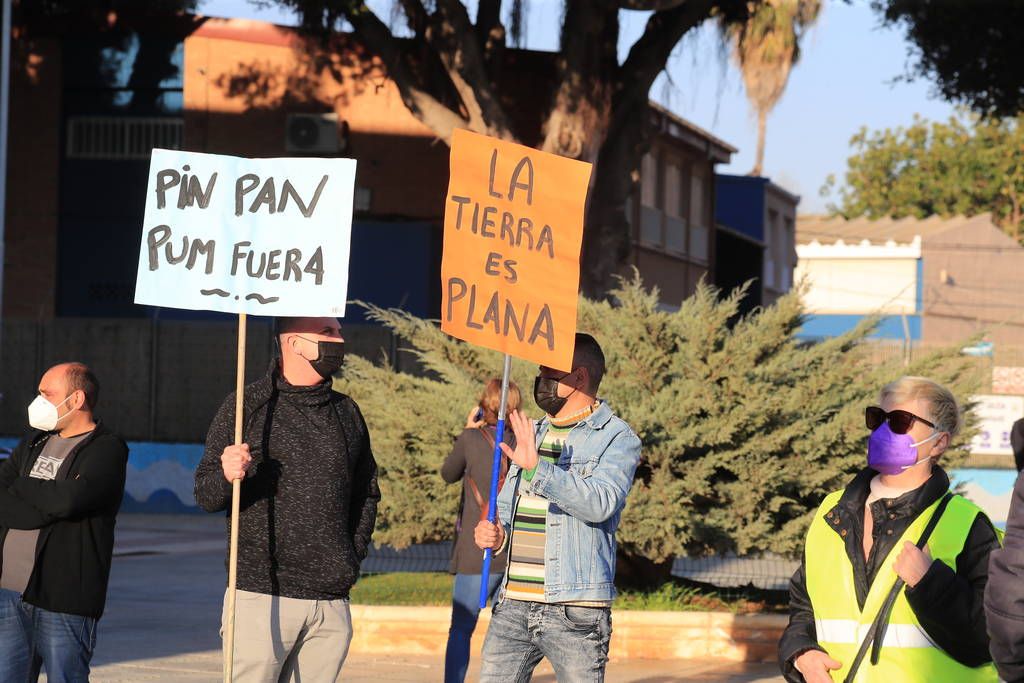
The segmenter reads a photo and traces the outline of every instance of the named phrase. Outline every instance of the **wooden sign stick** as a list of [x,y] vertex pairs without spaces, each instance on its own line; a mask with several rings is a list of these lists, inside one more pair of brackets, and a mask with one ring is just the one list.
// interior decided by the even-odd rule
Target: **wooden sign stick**
[[[233,683],[233,662],[238,541],[238,528],[240,509],[240,499],[241,479],[237,479],[232,482],[232,494],[228,577],[227,614],[224,636],[224,683]],[[243,444],[243,408],[246,342],[246,313],[239,313],[239,321],[236,380],[235,427],[235,446]]]

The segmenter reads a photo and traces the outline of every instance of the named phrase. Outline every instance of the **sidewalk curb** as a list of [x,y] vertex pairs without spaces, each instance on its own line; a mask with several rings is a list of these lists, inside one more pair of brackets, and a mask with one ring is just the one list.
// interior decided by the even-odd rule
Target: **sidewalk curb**
[[[636,658],[665,660],[670,659],[718,658],[735,662],[775,662],[778,641],[787,622],[786,615],[738,615],[715,612],[676,612],[612,611],[613,632],[609,658],[616,660]],[[423,607],[351,605],[354,634],[350,652],[368,655],[444,655],[452,610],[446,607]],[[471,645],[474,653],[479,653],[490,618],[490,610],[483,610]]]

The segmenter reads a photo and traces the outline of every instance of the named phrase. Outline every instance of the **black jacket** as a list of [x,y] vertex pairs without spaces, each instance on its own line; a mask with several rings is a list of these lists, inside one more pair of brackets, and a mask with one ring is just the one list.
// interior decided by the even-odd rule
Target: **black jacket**
[[0,463],[0,549],[8,529],[40,529],[36,550],[36,562],[22,599],[28,603],[50,611],[99,618],[104,609],[113,549],[115,520],[124,493],[128,448],[123,440],[99,425],[68,454],[66,478],[53,481],[34,479],[28,476],[50,433],[36,430],[19,443],[10,458]]
[[[906,597],[918,620],[934,642],[955,660],[973,668],[990,661],[983,603],[989,553],[999,545],[992,523],[983,515],[979,515],[972,526],[962,552],[956,559],[956,572],[941,562],[935,561],[916,587],[905,589]],[[862,608],[872,584],[887,557],[906,530],[920,514],[943,496],[949,490],[949,480],[944,471],[936,466],[930,479],[921,487],[895,500],[877,501],[872,504],[873,544],[869,558],[865,561],[863,550],[864,511],[871,479],[878,473],[870,469],[862,470],[847,487],[837,505],[829,512],[830,529],[844,538],[847,555],[852,564],[858,602]],[[813,611],[806,585],[805,566],[803,562],[790,582],[790,621],[780,641],[778,651],[782,672],[788,681],[800,683],[805,679],[793,666],[794,657],[810,649],[824,650],[817,644]]]
[[1012,424],[1010,434],[1011,449],[1013,453],[1016,469],[1020,472],[1024,467],[1024,417],[1017,420]]
[[[323,385],[312,387],[289,387],[274,368],[265,377],[245,388],[243,440],[249,445],[254,465],[242,483],[237,587],[241,590],[301,599],[334,599],[346,597],[358,577],[360,564],[369,550],[380,494],[367,426],[354,400]],[[232,487],[222,474],[221,452],[234,441],[235,394],[227,396],[210,427],[204,455],[195,474],[195,496],[199,505],[208,512],[230,509]]]
[[991,655],[1002,679],[1010,683],[1024,682],[1024,477],[1018,475],[1013,494],[1007,524],[1003,548],[995,551],[991,555],[989,565],[989,579],[985,594],[985,608],[987,616]]

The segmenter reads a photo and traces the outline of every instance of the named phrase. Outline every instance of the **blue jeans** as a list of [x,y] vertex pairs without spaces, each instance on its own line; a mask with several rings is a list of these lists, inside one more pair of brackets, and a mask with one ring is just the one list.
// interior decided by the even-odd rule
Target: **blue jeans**
[[558,683],[603,683],[611,634],[611,608],[583,607],[555,604],[547,604],[505,599],[495,605],[484,645],[480,683],[525,683],[530,680],[533,670],[544,656],[553,666]]
[[[481,574],[457,574],[454,581],[452,603],[452,617],[445,659],[445,683],[463,683],[469,663],[471,639],[478,620]],[[488,580],[488,595],[493,597],[503,578],[503,573],[491,571]]]
[[23,602],[19,593],[0,589],[0,681],[7,683],[34,683],[43,667],[50,683],[87,683],[89,678],[89,665],[95,646],[97,621],[93,618],[53,612]]

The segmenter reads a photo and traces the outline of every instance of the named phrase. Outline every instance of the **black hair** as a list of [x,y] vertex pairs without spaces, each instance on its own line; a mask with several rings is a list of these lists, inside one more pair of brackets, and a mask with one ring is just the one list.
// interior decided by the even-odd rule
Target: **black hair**
[[73,362],[68,364],[66,371],[66,382],[69,394],[75,391],[81,390],[85,397],[85,403],[89,411],[93,413],[98,402],[100,387],[97,377],[89,367],[79,362]]
[[575,337],[575,345],[573,361],[573,368],[582,367],[587,368],[589,385],[588,390],[592,393],[596,393],[606,370],[605,357],[599,344],[593,336],[585,333],[577,333]]

